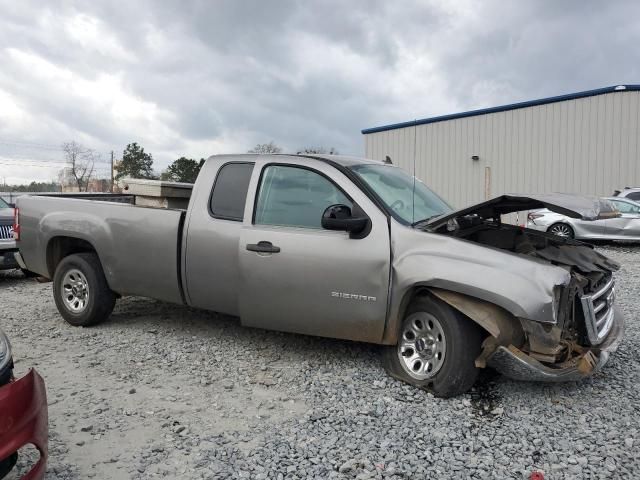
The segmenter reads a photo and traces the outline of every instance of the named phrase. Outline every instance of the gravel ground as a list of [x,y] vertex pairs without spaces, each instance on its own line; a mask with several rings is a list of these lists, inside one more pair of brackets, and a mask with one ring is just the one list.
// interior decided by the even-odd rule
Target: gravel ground
[[583,382],[555,385],[513,382],[488,372],[473,393],[445,401],[391,379],[381,369],[377,346],[241,328],[235,319],[140,298],[121,300],[109,322],[90,329],[70,327],[58,316],[52,297],[50,284],[37,284],[14,273],[0,273],[0,319],[12,342],[19,376],[34,365],[47,381],[50,423],[50,458],[47,479],[264,478],[528,478],[533,470],[545,471],[545,478],[636,478],[640,473],[640,396],[637,389],[640,382],[640,333],[638,292],[640,288],[640,247],[603,247],[604,252],[624,264],[618,277],[618,302],[627,317],[627,334],[621,348],[603,372]]

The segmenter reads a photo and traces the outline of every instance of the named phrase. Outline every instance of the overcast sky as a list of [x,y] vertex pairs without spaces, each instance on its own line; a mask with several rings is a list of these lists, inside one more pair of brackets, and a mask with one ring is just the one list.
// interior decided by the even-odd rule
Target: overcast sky
[[[72,139],[100,152],[105,162],[111,149],[119,156],[127,143],[136,141],[153,155],[158,172],[178,156],[204,157],[217,153],[242,153],[257,143],[273,141],[289,152],[307,146],[335,147],[342,153],[363,155],[362,128],[612,85],[639,83],[640,2],[570,1],[340,1],[121,1],[47,2],[0,0],[0,177],[11,183],[54,178],[62,160],[59,144]],[[106,173],[107,163],[101,164],[101,172]]]

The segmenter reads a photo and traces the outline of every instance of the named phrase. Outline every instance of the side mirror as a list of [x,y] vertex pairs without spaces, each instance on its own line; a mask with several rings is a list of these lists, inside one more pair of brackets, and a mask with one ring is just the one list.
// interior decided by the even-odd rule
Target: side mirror
[[364,238],[370,229],[370,219],[359,209],[358,216],[353,216],[351,208],[342,204],[336,204],[326,208],[322,216],[321,224],[324,229],[332,230],[345,231],[349,232],[351,238]]

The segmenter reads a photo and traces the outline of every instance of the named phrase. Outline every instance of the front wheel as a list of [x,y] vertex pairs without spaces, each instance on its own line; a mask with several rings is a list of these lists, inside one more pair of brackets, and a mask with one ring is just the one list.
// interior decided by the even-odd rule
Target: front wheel
[[573,229],[569,225],[562,223],[557,223],[549,227],[547,231],[555,235],[565,238],[573,239],[575,235]]
[[59,312],[68,323],[75,326],[90,326],[101,322],[108,318],[114,308],[116,297],[107,284],[98,256],[94,253],[80,253],[65,257],[56,268],[53,281],[53,290],[55,302]]
[[432,392],[437,396],[446,398],[456,396],[469,390],[473,385],[478,375],[478,369],[475,365],[475,360],[480,354],[483,335],[480,327],[443,302],[428,296],[418,298],[409,306],[399,332],[397,345],[384,347],[383,359],[385,367],[389,374],[402,381]]

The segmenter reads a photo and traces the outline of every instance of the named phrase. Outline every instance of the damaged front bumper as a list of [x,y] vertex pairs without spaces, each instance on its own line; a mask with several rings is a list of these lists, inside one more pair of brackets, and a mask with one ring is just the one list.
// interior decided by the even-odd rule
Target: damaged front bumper
[[546,365],[528,355],[512,345],[506,346],[499,346],[487,360],[487,365],[508,377],[516,380],[554,382],[575,381],[580,380],[593,374],[602,369],[618,346],[624,331],[624,316],[615,306],[614,317],[611,329],[605,340],[598,346],[587,349],[580,355],[565,363],[553,366]]

